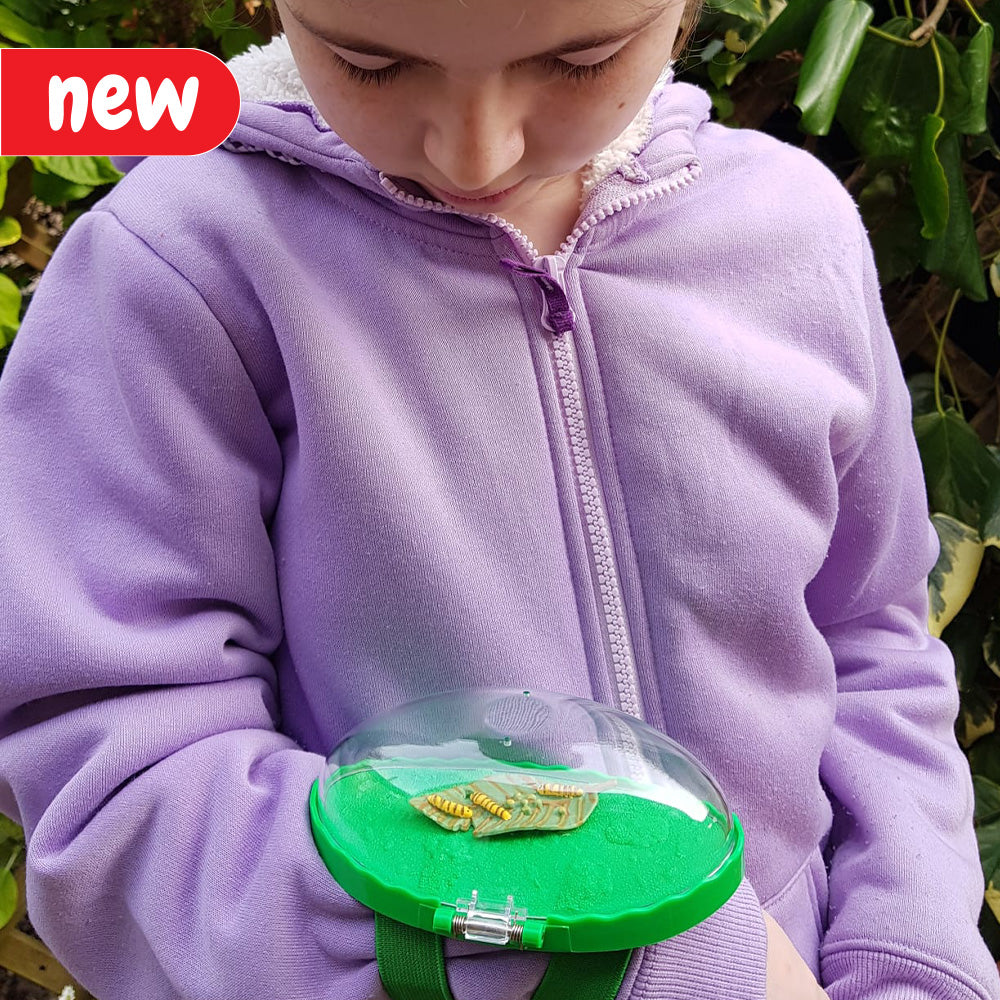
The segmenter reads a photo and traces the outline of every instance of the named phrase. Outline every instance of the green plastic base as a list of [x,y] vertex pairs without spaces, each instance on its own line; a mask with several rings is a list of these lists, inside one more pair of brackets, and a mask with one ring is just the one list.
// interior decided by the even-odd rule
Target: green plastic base
[[[732,829],[715,813],[698,823],[681,811],[637,795],[603,794],[589,820],[575,830],[479,838],[438,827],[409,804],[408,796],[374,768],[355,767],[328,784],[326,811],[320,802],[318,781],[312,788],[309,805],[316,846],[335,880],[354,898],[378,912],[416,928],[442,933],[441,907],[477,891],[481,900],[501,903],[512,893],[515,907],[526,909],[530,918],[544,918],[544,929],[529,918],[533,930],[518,946],[557,952],[615,951],[648,945],[681,933],[712,914],[728,900],[743,878],[743,830],[734,815]],[[455,770],[427,775],[427,789],[452,783]]]

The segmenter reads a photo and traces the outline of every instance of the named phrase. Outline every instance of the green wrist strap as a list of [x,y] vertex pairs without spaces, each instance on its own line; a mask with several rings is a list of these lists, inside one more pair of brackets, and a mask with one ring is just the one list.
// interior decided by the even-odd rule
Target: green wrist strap
[[443,938],[430,932],[409,926],[375,912],[375,946],[379,974],[386,992],[395,1000],[453,1000],[446,978],[443,949]]
[[[386,992],[395,1000],[453,1000],[446,978],[442,936],[406,925],[376,912],[375,917],[375,943],[379,974]],[[567,996],[579,1000],[615,1000],[633,952],[625,951],[577,953],[555,953],[550,956],[548,968],[533,996],[533,1000],[564,1000]]]

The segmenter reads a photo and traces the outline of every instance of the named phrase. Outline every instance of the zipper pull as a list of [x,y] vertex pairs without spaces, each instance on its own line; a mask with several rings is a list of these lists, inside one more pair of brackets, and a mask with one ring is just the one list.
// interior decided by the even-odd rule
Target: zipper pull
[[[575,317],[558,274],[539,270],[516,260],[501,257],[500,263],[513,273],[524,274],[536,282],[543,294],[543,306],[541,321],[543,327],[558,336],[565,333],[572,333],[575,329]],[[547,269],[555,266],[550,257],[543,257]]]

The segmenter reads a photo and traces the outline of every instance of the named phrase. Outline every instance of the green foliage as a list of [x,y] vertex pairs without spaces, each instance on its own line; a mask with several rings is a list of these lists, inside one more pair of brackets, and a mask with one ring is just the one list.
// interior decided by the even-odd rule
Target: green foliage
[[814,134],[828,134],[839,101],[866,37],[866,30],[874,15],[874,9],[859,0],[829,0],[821,10],[803,57],[796,103],[802,112],[801,124],[803,129]]
[[987,290],[965,174],[965,163],[986,151],[997,153],[988,110],[995,31],[990,19],[1000,22],[1000,0],[990,0],[980,15],[968,0],[955,0],[937,28],[947,25],[947,32],[924,28],[910,10],[910,0],[903,0],[906,16],[896,16],[892,0],[872,5],[856,0],[758,0],[708,0],[702,28],[715,36],[700,50],[701,64],[687,71],[710,85],[716,107],[724,111],[733,107],[724,92],[748,65],[781,55],[800,64],[794,103],[800,109],[799,129],[814,136],[825,136],[835,123],[858,156],[863,186],[858,200],[873,238],[882,282],[908,276],[922,266],[974,300],[986,300]]
[[24,848],[23,830],[6,817],[0,814],[0,929],[10,920],[16,910],[18,897],[16,882],[12,874],[14,866],[20,861]]

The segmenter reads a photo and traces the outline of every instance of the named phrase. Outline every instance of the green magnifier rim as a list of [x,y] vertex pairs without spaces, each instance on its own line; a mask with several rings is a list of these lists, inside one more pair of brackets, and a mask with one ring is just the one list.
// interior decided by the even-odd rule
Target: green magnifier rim
[[[608,914],[547,917],[540,940],[540,949],[547,952],[593,952],[616,951],[646,946],[682,933],[713,914],[733,895],[744,876],[744,833],[738,817],[734,814],[723,860],[712,872],[687,891],[659,899],[655,904]],[[318,851],[334,879],[350,896],[377,912],[407,925],[440,934],[441,921],[435,928],[435,913],[441,910],[443,900],[382,879],[351,857],[338,841],[321,805],[318,779],[312,786],[309,805],[312,830]],[[520,947],[539,946],[526,938]]]

